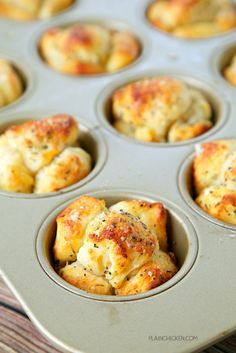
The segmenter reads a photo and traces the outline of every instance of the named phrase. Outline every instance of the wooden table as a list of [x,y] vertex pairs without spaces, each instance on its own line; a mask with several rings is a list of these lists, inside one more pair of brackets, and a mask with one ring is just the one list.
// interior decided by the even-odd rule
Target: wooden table
[[[60,351],[52,346],[35,328],[26,315],[17,300],[13,295],[8,288],[0,278],[0,353],[60,353]],[[236,353],[236,334],[222,342],[221,342],[201,353]]]

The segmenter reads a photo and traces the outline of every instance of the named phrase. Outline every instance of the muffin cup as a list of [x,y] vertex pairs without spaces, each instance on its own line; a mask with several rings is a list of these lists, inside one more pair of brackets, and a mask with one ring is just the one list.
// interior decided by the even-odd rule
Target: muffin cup
[[[79,125],[79,135],[78,139],[82,148],[91,155],[93,164],[92,170],[90,172],[87,176],[78,182],[73,184],[58,191],[54,192],[45,193],[39,194],[29,193],[31,194],[23,193],[7,192],[3,190],[0,190],[0,195],[4,195],[9,197],[20,198],[36,198],[49,197],[59,195],[71,191],[84,185],[91,181],[101,170],[106,162],[107,158],[107,148],[106,143],[102,134],[94,127],[89,124],[83,120],[74,116]],[[24,112],[16,114],[11,114],[10,119],[7,117],[1,122],[0,127],[0,133],[2,134],[8,127],[21,124],[30,120],[37,120],[57,114],[61,114],[61,112],[47,112],[34,111],[30,112]]]
[[[99,120],[107,130],[127,141],[154,147],[176,147],[191,144],[206,138],[220,129],[226,122],[228,114],[228,105],[226,101],[221,98],[221,93],[208,83],[204,81],[188,75],[174,72],[150,70],[118,80],[114,83],[107,85],[98,97],[96,107],[96,112]],[[200,91],[209,102],[212,108],[213,114],[213,127],[206,132],[195,138],[180,142],[173,143],[145,142],[136,140],[118,132],[112,125],[112,96],[116,90],[130,83],[147,78],[160,77],[163,76],[169,76],[173,78],[179,79],[191,87]]]
[[166,208],[168,216],[167,221],[167,229],[170,251],[174,252],[177,258],[179,269],[175,276],[160,286],[147,292],[135,295],[125,296],[98,295],[86,292],[69,284],[58,275],[54,269],[52,249],[54,243],[56,231],[56,216],[69,205],[74,199],[68,201],[58,207],[50,213],[43,223],[39,231],[36,244],[36,248],[38,259],[43,269],[53,281],[67,290],[81,296],[96,300],[122,302],[126,301],[137,300],[156,295],[164,291],[178,283],[191,269],[197,256],[198,244],[196,233],[193,226],[184,213],[180,211],[178,207],[169,201],[155,196],[156,195],[143,194],[135,191],[125,190],[99,190],[87,193],[89,195],[100,199],[104,199],[108,207],[120,201],[125,200],[139,199],[149,202],[162,202]]

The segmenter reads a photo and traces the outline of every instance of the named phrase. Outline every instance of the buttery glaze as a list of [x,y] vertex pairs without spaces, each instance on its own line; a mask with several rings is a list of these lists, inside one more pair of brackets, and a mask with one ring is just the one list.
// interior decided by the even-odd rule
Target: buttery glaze
[[125,135],[141,141],[152,142],[178,142],[187,140],[196,137],[209,130],[213,125],[212,117],[213,113],[210,104],[200,91],[194,88],[190,87],[181,80],[165,76],[159,76],[161,77],[147,78],[125,85],[113,93],[112,98],[112,122],[115,128],[121,133]]

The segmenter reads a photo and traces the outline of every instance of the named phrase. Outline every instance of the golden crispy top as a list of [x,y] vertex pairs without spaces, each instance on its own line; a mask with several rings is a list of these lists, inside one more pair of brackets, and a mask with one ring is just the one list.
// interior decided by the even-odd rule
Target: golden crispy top
[[112,72],[118,70],[134,61],[139,55],[141,50],[138,40],[130,33],[126,31],[120,31],[109,29],[108,27],[98,24],[76,24],[71,26],[62,28],[53,28],[44,33],[39,44],[40,53],[49,66],[62,73],[75,75],[92,74],[97,74],[105,72]]
[[[85,271],[88,271],[99,279],[103,278],[105,282],[101,284],[109,293],[101,293],[104,294],[110,294],[110,288],[107,287],[106,283],[117,289],[121,287],[126,279],[135,275],[137,271],[150,261],[156,263],[156,255],[159,248],[158,237],[163,241],[163,235],[158,232],[163,233],[166,239],[166,212],[163,206],[159,203],[150,203],[138,200],[122,201],[107,209],[104,200],[99,200],[89,196],[82,196],[61,213],[57,219],[57,223],[58,227],[54,247],[54,257],[59,267],[59,274],[70,283],[77,286],[82,289],[94,292],[89,287],[90,279],[88,277],[86,283],[80,279],[82,275],[81,268]],[[139,281],[140,287],[140,292],[145,291],[148,286],[143,286],[143,282]],[[65,267],[61,268],[65,263],[69,263]],[[167,240],[164,244],[167,250]],[[79,211],[83,209],[84,215]],[[72,271],[73,265],[77,266]]]
[[121,133],[139,140],[150,142],[176,142],[195,137],[209,129],[212,125],[211,119],[212,113],[210,105],[200,91],[190,87],[182,81],[173,77],[161,76],[160,77],[148,78],[127,84],[113,93],[112,100],[113,122],[115,128]]
[[166,228],[167,214],[166,210],[162,204],[158,202],[156,203],[150,203],[143,201],[137,200],[127,201],[123,201],[119,202],[111,207],[110,206],[110,210],[121,213],[128,213],[139,219],[142,222],[156,235],[161,249],[165,251],[168,249]]
[[13,126],[6,130],[5,135],[10,145],[20,150],[24,157],[27,167],[34,173],[38,172],[43,167],[49,164],[53,159],[57,155],[66,147],[75,143],[78,137],[78,125],[74,118],[68,115],[55,115],[55,116],[35,121],[29,121],[20,125]]
[[110,212],[108,213],[104,213],[91,224],[88,227],[86,233],[90,241],[99,245],[104,241],[112,241],[115,245],[117,254],[125,258],[128,258],[129,250],[134,251],[142,255],[146,254],[151,257],[156,246],[156,238],[154,234],[149,231],[146,225],[138,220],[130,214],[126,213],[122,213],[118,214],[114,212]]
[[147,16],[149,20],[154,26],[163,30],[169,32],[178,37],[189,38],[201,38],[213,36],[233,29],[236,25],[236,9],[232,0],[154,0],[147,10]]

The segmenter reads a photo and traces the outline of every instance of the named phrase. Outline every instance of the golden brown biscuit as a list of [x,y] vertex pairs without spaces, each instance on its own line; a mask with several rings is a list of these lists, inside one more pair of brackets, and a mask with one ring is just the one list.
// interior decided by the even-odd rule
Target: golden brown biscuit
[[87,270],[77,262],[73,262],[73,263],[64,267],[59,271],[59,275],[66,281],[76,287],[88,292],[101,295],[113,295],[113,288],[109,282],[103,277],[94,275],[94,274]]
[[212,216],[224,222],[234,225],[236,225],[236,190],[229,189],[223,185],[217,185],[215,186],[211,186],[203,190],[196,199],[196,203],[206,212]]
[[110,284],[116,288],[120,286],[125,277],[132,271],[138,268],[151,259],[155,249],[158,245],[157,238],[155,234],[145,225],[130,214],[120,214],[110,211],[98,215],[87,227],[85,234],[84,242],[78,253],[77,258],[78,262],[98,276],[103,274]]
[[128,136],[142,141],[153,142],[176,142],[195,137],[211,128],[212,124],[211,118],[213,113],[210,105],[201,92],[189,87],[181,80],[170,77],[160,76],[160,77],[145,79],[128,84],[117,90],[112,97],[113,124],[118,131]]
[[223,74],[228,82],[236,86],[236,56],[235,54],[231,60],[230,64],[223,70]]
[[97,74],[105,72],[113,72],[126,66],[137,58],[140,52],[140,45],[134,36],[127,32],[113,31],[101,25],[95,24],[77,24],[72,26],[64,28],[53,28],[44,33],[39,44],[39,49],[42,56],[49,66],[61,73],[76,75],[93,74]]
[[171,278],[177,273],[178,269],[173,260],[172,256],[160,250],[156,254],[155,258],[151,261],[144,264],[139,270],[129,274],[122,284],[116,291],[116,295],[132,295],[145,292],[159,286],[167,281]]
[[147,226],[152,232],[156,234],[159,244],[161,250],[167,251],[168,249],[166,228],[167,214],[163,204],[159,203],[160,202],[155,203],[151,203],[139,200],[129,200],[127,201],[122,201],[110,207],[110,211],[121,213],[128,213],[132,215],[137,218]]
[[5,135],[10,146],[19,150],[23,156],[25,164],[32,173],[37,173],[42,167],[46,166],[64,149],[68,146],[73,145],[78,137],[78,125],[74,118],[68,115],[56,115],[51,117],[42,119],[37,121],[29,121],[23,124],[14,126],[6,130]]
[[0,59],[0,107],[6,106],[7,105],[13,102],[19,98],[22,94],[24,89],[22,80],[19,75],[16,71],[8,61],[4,59]]
[[36,176],[35,187],[34,192],[36,193],[51,192],[60,190],[75,183],[79,181],[89,174],[91,170],[92,165],[92,161],[90,156],[87,152],[82,149],[78,147],[68,147],[55,158],[52,163],[40,170]]
[[32,174],[26,167],[23,159],[20,153],[16,149],[12,148],[5,142],[3,142],[3,138],[1,136],[0,149],[0,189],[13,192],[30,193],[32,192],[34,184],[34,178]]
[[219,184],[220,182],[220,177],[223,165],[232,152],[236,151],[236,140],[219,140],[217,141],[207,142],[203,143],[196,148],[199,150],[194,160],[193,169],[193,175],[194,187],[197,195],[205,188],[209,186]]
[[222,166],[221,171],[219,178],[219,182],[224,185],[228,188],[236,191],[236,148],[235,151],[231,151],[229,155]]
[[158,236],[163,243],[163,247],[167,247],[166,230],[166,211],[160,203],[150,203],[140,200],[122,201],[107,209],[104,201],[88,196],[82,196],[63,211],[57,218],[57,227],[56,240],[54,246],[54,258],[56,262],[56,269],[61,276],[71,284],[88,292],[102,294],[115,294],[115,289],[117,295],[129,295],[143,292],[162,284],[172,277],[177,271],[173,254],[159,250]]
[[0,16],[5,16],[17,20],[24,20],[43,19],[48,18],[70,6],[75,0],[16,0],[0,0]]
[[54,257],[56,261],[62,264],[69,262],[75,261],[77,257],[77,253],[83,244],[84,240],[85,231],[89,223],[99,214],[105,210],[105,202],[88,196],[84,196],[76,200],[57,216],[57,229],[56,238],[54,246]]
[[149,20],[154,26],[172,34],[178,37],[189,38],[200,38],[213,36],[230,30],[236,27],[236,10],[233,1],[229,0],[156,0],[148,7],[147,16]]

